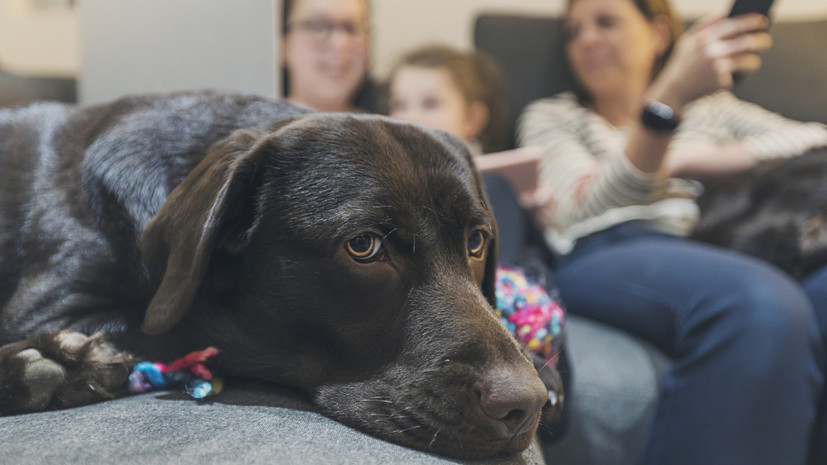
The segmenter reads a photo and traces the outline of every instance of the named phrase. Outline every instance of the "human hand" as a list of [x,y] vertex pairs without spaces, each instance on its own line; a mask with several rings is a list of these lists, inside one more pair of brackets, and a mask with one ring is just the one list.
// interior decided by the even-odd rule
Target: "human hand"
[[541,186],[533,191],[523,193],[518,197],[518,202],[522,208],[529,212],[538,227],[544,229],[552,224],[556,205],[551,190],[546,187]]
[[669,105],[677,111],[696,99],[720,89],[729,88],[733,85],[733,73],[753,72],[761,67],[761,59],[758,53],[768,49],[772,43],[772,37],[765,31],[768,26],[768,18],[758,14],[748,14],[731,18],[713,17],[701,20],[690,28],[676,43],[672,55],[663,70],[650,88],[649,97]]

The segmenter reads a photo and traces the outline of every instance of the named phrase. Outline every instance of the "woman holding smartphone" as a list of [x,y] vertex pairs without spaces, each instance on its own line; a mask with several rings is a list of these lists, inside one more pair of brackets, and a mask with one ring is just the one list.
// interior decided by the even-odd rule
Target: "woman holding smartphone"
[[758,53],[771,46],[767,17],[754,14],[700,21],[683,35],[681,24],[666,0],[569,0],[565,17],[566,53],[579,89],[532,103],[520,117],[519,144],[544,146],[540,182],[554,194],[553,220],[545,225],[545,237],[558,254],[556,280],[569,312],[592,318],[642,337],[671,356],[675,362],[663,381],[663,391],[643,454],[643,464],[776,464],[795,465],[827,463],[827,418],[816,416],[824,395],[825,358],[824,339],[827,332],[827,266],[795,282],[772,265],[751,257],[685,239],[698,217],[697,185],[687,179],[697,174],[727,176],[769,159],[796,156],[814,147],[827,145],[827,127],[791,121],[739,100],[725,90],[733,85],[733,73],[751,72],[761,67]]

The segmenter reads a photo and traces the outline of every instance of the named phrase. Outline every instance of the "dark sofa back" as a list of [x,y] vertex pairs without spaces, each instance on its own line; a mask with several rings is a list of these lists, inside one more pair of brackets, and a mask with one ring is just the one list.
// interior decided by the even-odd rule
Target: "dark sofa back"
[[45,100],[72,103],[77,101],[76,79],[72,78],[50,77],[27,77],[6,72],[0,70],[0,107],[22,105],[38,100]]
[[[774,40],[774,47],[764,55],[762,69],[746,78],[735,87],[734,93],[740,97],[791,118],[804,121],[819,121],[827,124],[827,19],[818,21],[776,22],[771,29]],[[523,107],[532,100],[552,95],[572,88],[572,78],[567,68],[562,45],[562,22],[559,18],[503,14],[483,14],[476,19],[474,34],[474,42],[477,49],[487,53],[501,66],[508,86],[512,127]]]

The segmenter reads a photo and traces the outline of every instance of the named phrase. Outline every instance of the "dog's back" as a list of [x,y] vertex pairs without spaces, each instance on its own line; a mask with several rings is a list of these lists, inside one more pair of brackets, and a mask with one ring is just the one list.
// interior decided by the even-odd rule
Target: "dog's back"
[[693,238],[760,257],[776,265],[793,276],[804,275],[827,262],[827,148],[819,148],[795,158],[768,162],[748,171],[732,177],[704,180],[705,194],[698,200],[703,216],[693,233]]
[[[37,254],[57,237],[46,235],[54,229],[33,220],[33,213],[56,200],[57,194],[55,187],[64,181],[55,174],[58,169],[58,158],[64,154],[56,150],[52,142],[66,124],[73,111],[71,106],[54,103],[44,103],[18,109],[0,110],[0,310],[10,301],[34,300],[29,296],[15,296],[16,287],[28,275],[23,269],[24,256]],[[51,186],[45,192],[48,197],[43,198],[34,194],[43,186]],[[5,329],[3,324],[0,328],[0,343],[7,341]]]
[[[128,97],[107,105],[84,108],[46,102],[23,108],[0,110],[0,307],[3,324],[0,328],[0,344],[12,341],[28,333],[67,326],[67,319],[86,320],[91,325],[112,326],[112,307],[122,310],[122,323],[135,323],[146,306],[146,291],[139,286],[147,281],[134,273],[141,269],[138,247],[141,230],[162,205],[173,188],[179,184],[206,153],[209,146],[239,128],[266,129],[281,120],[305,112],[287,104],[259,97],[200,92],[158,96]],[[102,297],[102,288],[111,293],[111,299]],[[58,320],[37,315],[62,315]],[[134,302],[133,308],[124,307],[124,302]],[[28,315],[24,321],[11,315]]]

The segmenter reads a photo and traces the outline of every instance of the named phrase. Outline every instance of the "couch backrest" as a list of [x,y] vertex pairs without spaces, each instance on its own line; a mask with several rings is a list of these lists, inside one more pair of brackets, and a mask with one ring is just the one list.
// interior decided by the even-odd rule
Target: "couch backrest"
[[46,77],[27,77],[0,71],[0,107],[26,104],[36,100],[50,100],[71,103],[77,102],[76,80],[72,78]]
[[[778,22],[771,27],[775,46],[763,56],[762,70],[746,77],[733,91],[741,98],[756,103],[790,118],[806,121],[819,121],[827,124],[827,19],[818,21]],[[572,79],[564,57],[562,41],[562,21],[555,17],[532,16],[505,14],[482,14],[475,21],[474,42],[477,49],[487,53],[501,66],[508,86],[512,127],[523,107],[531,101],[572,88]]]

